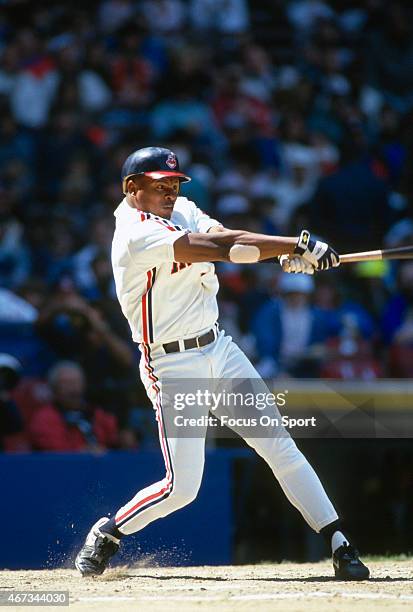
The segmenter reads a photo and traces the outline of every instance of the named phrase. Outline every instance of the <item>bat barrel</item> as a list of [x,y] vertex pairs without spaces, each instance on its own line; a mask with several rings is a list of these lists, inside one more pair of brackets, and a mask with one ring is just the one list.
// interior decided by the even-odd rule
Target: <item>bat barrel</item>
[[351,253],[340,255],[340,263],[352,263],[366,261],[388,260],[397,259],[409,259],[413,258],[413,246],[406,246],[404,247],[399,247],[390,249],[367,251],[365,252]]
[[383,251],[383,259],[408,259],[413,258],[413,246],[406,246],[404,247],[399,247],[391,249],[387,249]]

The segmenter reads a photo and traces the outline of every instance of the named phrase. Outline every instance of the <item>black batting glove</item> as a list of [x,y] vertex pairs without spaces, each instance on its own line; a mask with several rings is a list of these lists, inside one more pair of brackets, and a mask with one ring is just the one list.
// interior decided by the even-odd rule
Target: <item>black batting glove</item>
[[299,255],[313,266],[318,271],[328,270],[330,268],[340,266],[340,259],[338,253],[326,243],[318,240],[311,239],[310,231],[302,230],[298,241],[294,251],[295,255]]

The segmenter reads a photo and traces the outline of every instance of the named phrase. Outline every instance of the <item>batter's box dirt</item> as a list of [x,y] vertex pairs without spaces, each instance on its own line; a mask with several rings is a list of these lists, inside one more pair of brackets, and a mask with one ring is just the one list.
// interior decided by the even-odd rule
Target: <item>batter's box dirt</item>
[[217,566],[167,568],[135,566],[115,568],[96,578],[81,578],[75,569],[0,571],[0,591],[19,590],[68,590],[70,595],[70,610],[99,610],[167,612],[177,612],[183,610],[239,611],[328,612],[365,612],[382,610],[407,612],[413,609],[413,559],[397,560],[369,561],[372,577],[368,582],[345,583],[334,580],[330,562],[311,564],[268,564],[249,566]]

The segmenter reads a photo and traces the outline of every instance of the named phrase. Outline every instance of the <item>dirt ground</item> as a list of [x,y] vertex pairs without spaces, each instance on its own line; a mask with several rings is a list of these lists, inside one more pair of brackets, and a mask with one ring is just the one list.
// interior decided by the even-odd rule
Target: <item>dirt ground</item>
[[[140,566],[115,568],[96,578],[81,578],[77,571],[70,569],[0,571],[0,592],[15,590],[69,590],[71,610],[99,610],[168,612],[189,611],[232,611],[335,612],[409,611],[413,610],[413,559],[397,561],[369,561],[372,577],[368,582],[348,583],[337,581],[332,577],[332,567],[330,561],[313,564],[265,564],[252,566],[198,567],[149,567]],[[47,609],[43,606],[36,606],[36,610]],[[28,609],[12,606],[14,610]]]

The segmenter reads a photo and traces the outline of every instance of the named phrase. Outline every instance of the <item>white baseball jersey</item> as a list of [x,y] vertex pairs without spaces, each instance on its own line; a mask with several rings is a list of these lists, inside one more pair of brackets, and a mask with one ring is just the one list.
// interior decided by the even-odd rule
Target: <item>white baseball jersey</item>
[[170,220],[129,207],[125,197],[115,211],[116,225],[112,246],[112,262],[117,294],[122,310],[129,323],[134,342],[150,344],[160,342],[164,343],[182,338],[194,336],[213,327],[218,317],[216,295],[219,287],[214,265],[210,263],[175,263],[173,244],[181,236],[190,232],[206,232],[213,226],[221,224],[211,218],[185,197],[178,197]]

